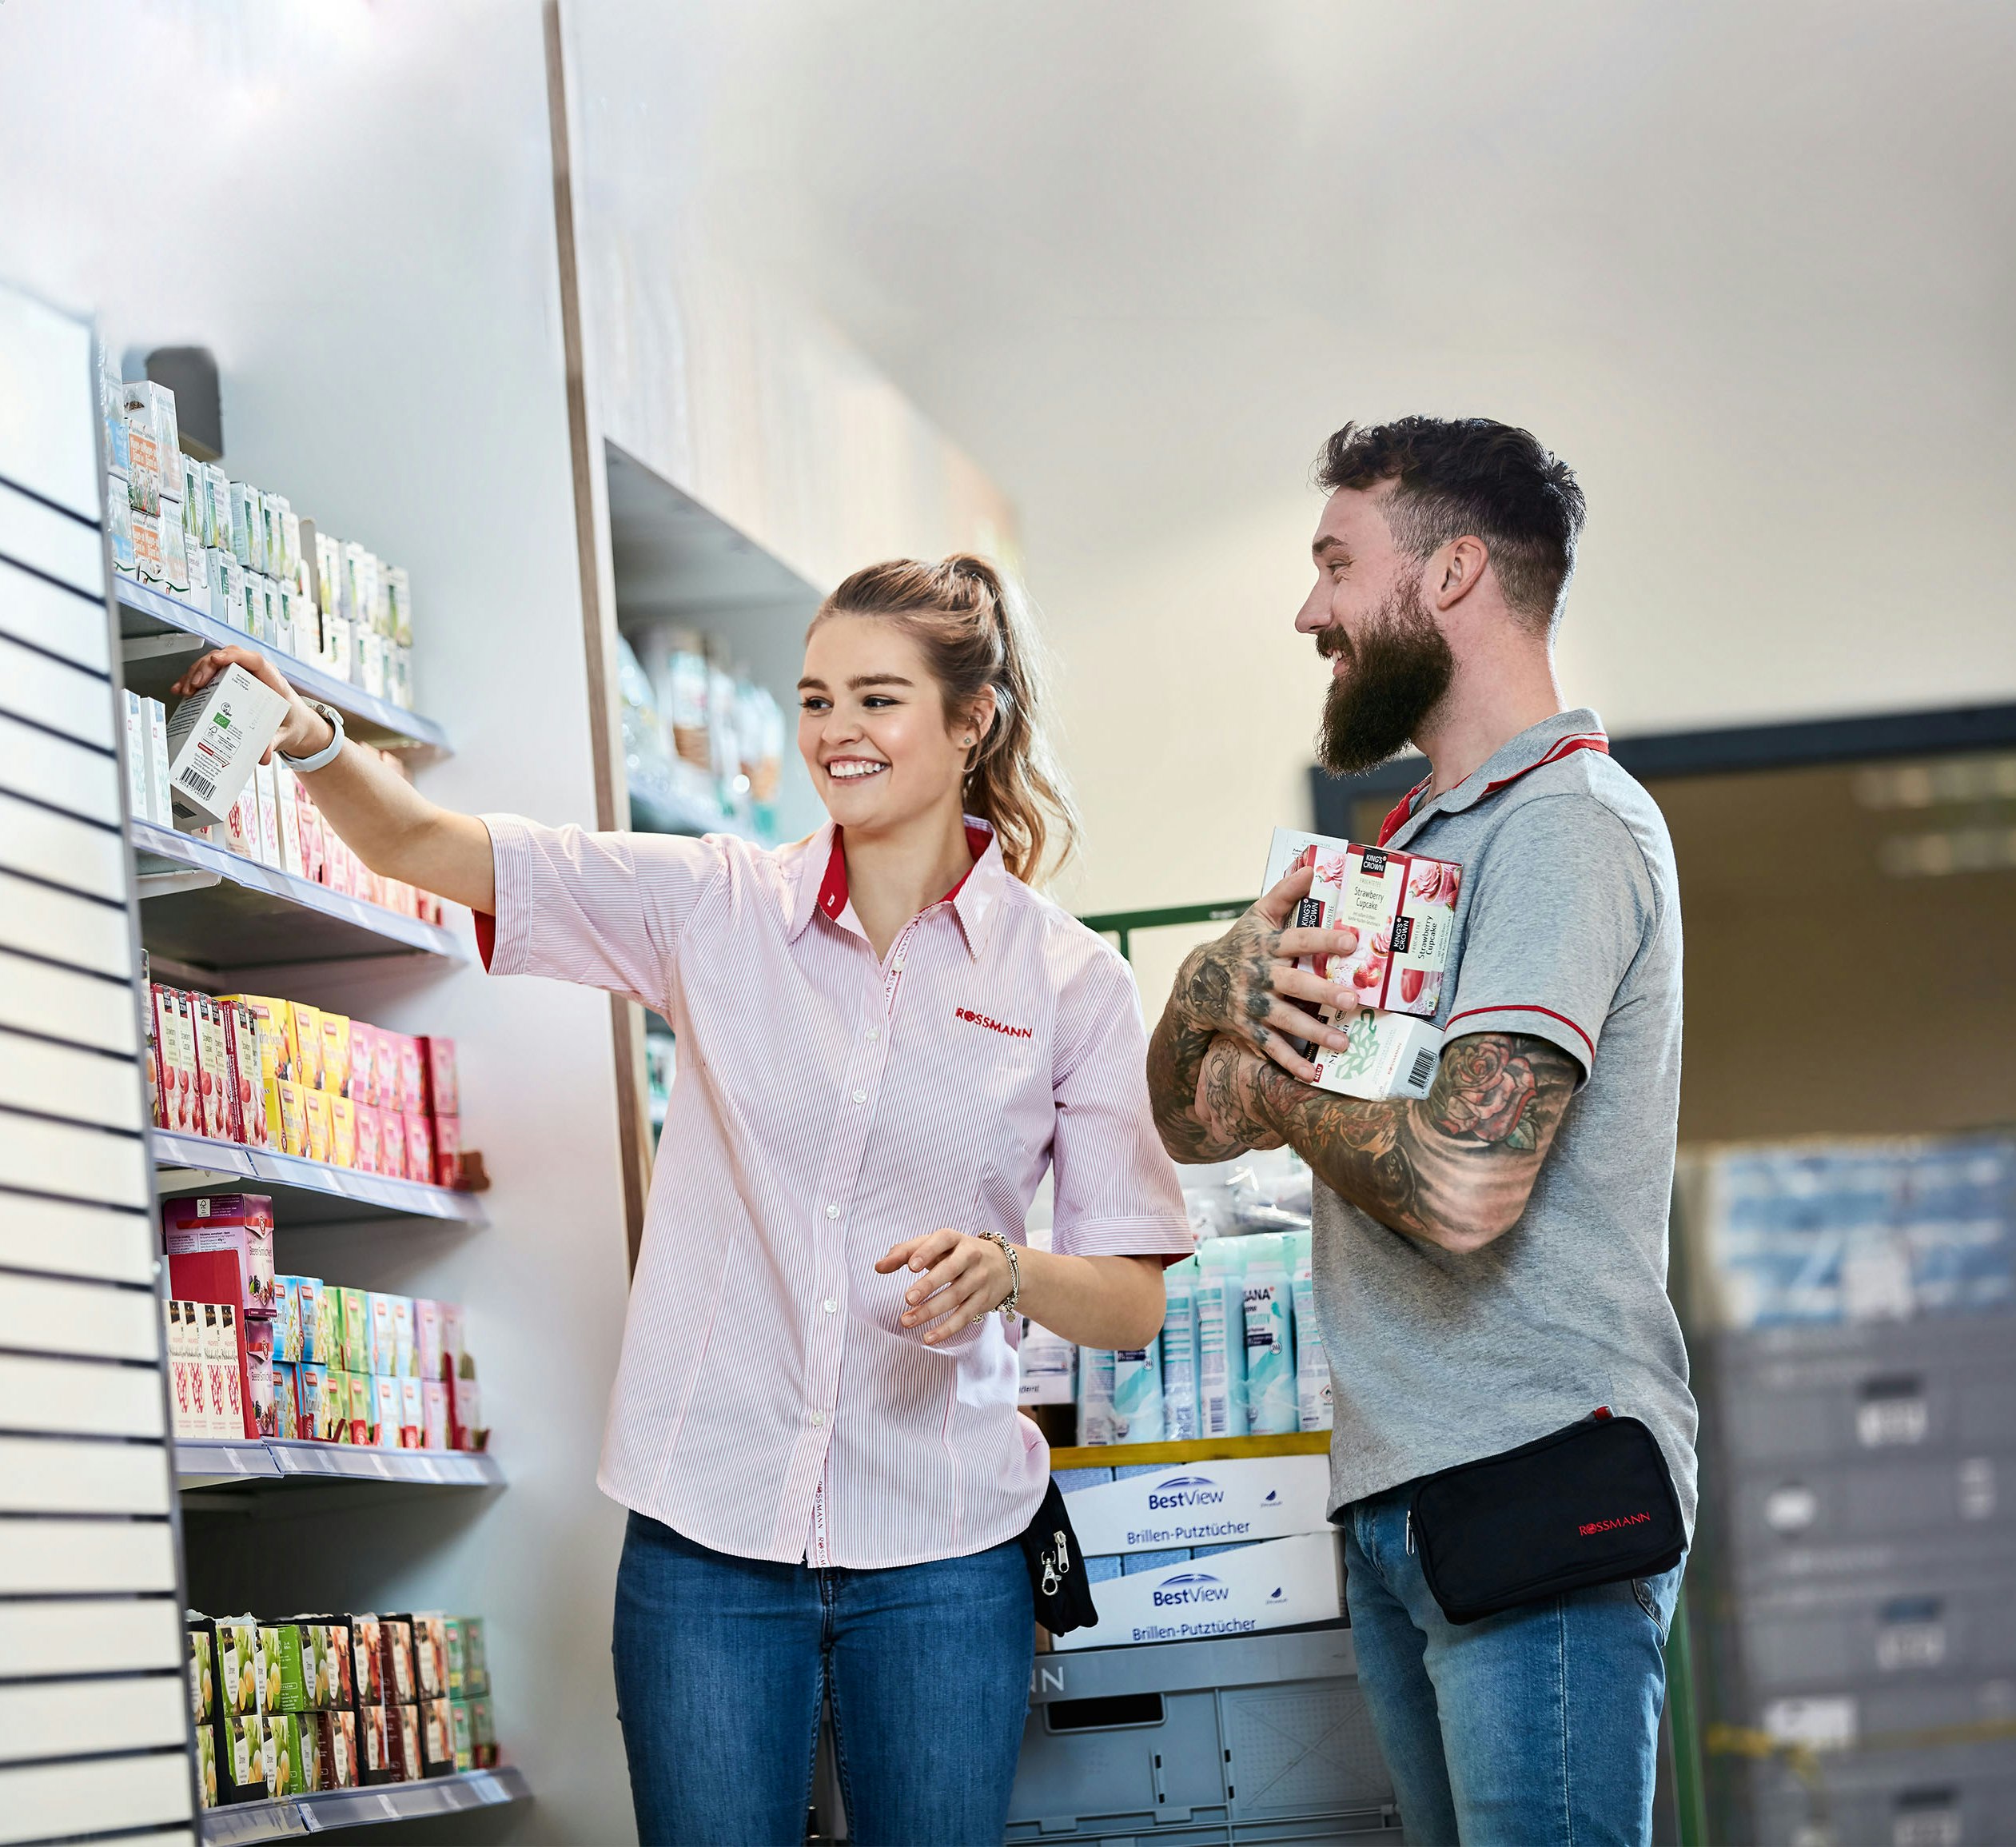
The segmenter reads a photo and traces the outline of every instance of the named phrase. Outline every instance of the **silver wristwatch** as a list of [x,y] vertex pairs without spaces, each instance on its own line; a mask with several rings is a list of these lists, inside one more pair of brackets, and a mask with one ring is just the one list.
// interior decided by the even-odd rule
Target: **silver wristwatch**
[[1018,1314],[1021,1280],[1018,1255],[1015,1246],[1002,1234],[994,1231],[982,1231],[974,1235],[995,1243],[1007,1258],[1011,1274],[1011,1286],[1008,1295],[998,1306],[998,1310],[1005,1318],[1012,1318]]
[[341,714],[333,707],[318,700],[308,700],[304,702],[324,718],[333,728],[332,741],[321,750],[305,758],[296,758],[276,750],[278,760],[296,773],[310,772],[328,766],[341,752],[346,737]]

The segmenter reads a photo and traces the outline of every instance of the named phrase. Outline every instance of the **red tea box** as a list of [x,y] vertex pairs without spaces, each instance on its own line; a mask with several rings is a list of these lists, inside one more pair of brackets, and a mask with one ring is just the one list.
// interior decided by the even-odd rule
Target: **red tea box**
[[361,1020],[352,1020],[350,1027],[349,1095],[358,1105],[379,1107],[377,1042],[378,1029]]
[[461,1174],[459,1118],[453,1116],[436,1116],[432,1121],[434,1145],[435,1184],[451,1189],[460,1185]]
[[1294,920],[1298,926],[1357,931],[1358,947],[1349,956],[1324,958],[1327,966],[1315,971],[1329,980],[1349,983],[1363,1006],[1432,1019],[1438,1009],[1453,942],[1455,911],[1462,883],[1462,868],[1454,863],[1285,828],[1275,829],[1269,856],[1265,887],[1269,889],[1297,866],[1307,864],[1315,869],[1312,886]]
[[412,1304],[416,1373],[422,1380],[439,1381],[442,1377],[443,1346],[442,1303],[430,1298],[415,1298]]
[[465,1322],[462,1305],[448,1301],[440,1303],[443,1362],[441,1376],[447,1378],[460,1369],[460,1363],[466,1353]]
[[452,1446],[460,1450],[482,1450],[487,1441],[487,1430],[484,1427],[479,1388],[472,1373],[467,1374],[459,1372],[449,1381]]
[[269,1319],[247,1319],[241,1322],[241,1335],[245,1343],[247,1372],[247,1389],[252,1434],[261,1438],[276,1438],[293,1434],[291,1428],[283,1430],[279,1423],[274,1362],[273,1359],[273,1325]]
[[374,1028],[373,1034],[375,1059],[374,1084],[377,1105],[383,1111],[397,1111],[401,1056],[401,1036],[382,1028]]
[[204,1134],[193,1008],[190,995],[182,991],[157,986],[155,995],[161,1059],[165,1127],[177,1133],[200,1135]]
[[[274,1273],[273,1203],[269,1196],[247,1193],[177,1197],[162,1203],[164,1244],[178,1294],[193,1298],[233,1302],[248,1315],[270,1315],[277,1312],[277,1287]],[[200,1290],[181,1288],[177,1259],[202,1255],[222,1259],[221,1271],[236,1285],[225,1293],[207,1297]],[[190,1266],[185,1274],[208,1273],[208,1267]]]
[[434,1180],[433,1146],[428,1118],[420,1111],[408,1111],[403,1119],[406,1178],[432,1185]]
[[241,1000],[225,999],[220,1002],[235,1087],[232,1103],[232,1138],[254,1148],[270,1147],[271,1139],[265,1107],[266,1089],[258,1019],[251,1007]]
[[230,1102],[237,1084],[236,1066],[229,1056],[220,1004],[207,994],[194,993],[190,995],[197,1056],[201,1133],[213,1139],[231,1139]]
[[425,1094],[421,1105],[431,1115],[459,1115],[459,1095],[456,1072],[455,1043],[452,1039],[431,1035],[420,1039]]

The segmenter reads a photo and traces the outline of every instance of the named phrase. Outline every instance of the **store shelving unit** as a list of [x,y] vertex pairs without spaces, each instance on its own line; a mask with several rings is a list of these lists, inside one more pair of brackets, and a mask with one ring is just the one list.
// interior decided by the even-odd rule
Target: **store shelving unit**
[[209,1847],[235,1847],[349,1828],[426,1820],[476,1809],[504,1805],[530,1800],[531,1792],[525,1778],[516,1767],[505,1766],[412,1782],[349,1789],[209,1809],[202,1813],[200,1838]]
[[237,969],[349,959],[428,954],[455,963],[467,959],[463,944],[445,928],[345,894],[171,828],[135,818],[127,822],[126,836],[136,854],[137,894],[146,904],[145,929],[150,947],[185,963]]
[[276,1208],[288,1225],[314,1225],[400,1215],[452,1221],[476,1227],[487,1222],[475,1195],[226,1142],[153,1128],[148,1138],[157,1172],[157,1191],[163,1196],[242,1188],[247,1182],[275,1197]]
[[173,1446],[177,1488],[191,1491],[260,1482],[337,1482],[452,1488],[500,1487],[505,1479],[498,1462],[486,1453],[444,1450],[385,1450],[343,1445],[273,1440],[182,1438]]
[[132,690],[161,698],[197,652],[230,645],[260,646],[281,673],[305,696],[325,701],[345,714],[353,734],[361,740],[416,753],[414,761],[429,761],[450,752],[447,736],[440,725],[303,660],[254,642],[241,631],[197,609],[186,601],[122,577],[116,587],[126,685]]

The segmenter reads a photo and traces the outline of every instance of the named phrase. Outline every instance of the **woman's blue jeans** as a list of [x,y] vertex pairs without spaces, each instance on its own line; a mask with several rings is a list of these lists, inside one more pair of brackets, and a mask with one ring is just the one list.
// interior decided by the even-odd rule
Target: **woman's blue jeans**
[[1444,1617],[1405,1539],[1409,1490],[1356,1502],[1343,1514],[1349,1605],[1361,1681],[1393,1785],[1409,1847],[1643,1847],[1650,1840],[1658,1731],[1665,1689],[1663,1648],[1680,1586],[1682,1566],[1651,1579],[1620,1582],[1526,1606],[1468,1625],[1454,1626]]
[[799,1847],[805,1836],[821,1704],[831,1698],[837,1765],[853,1841],[863,1847],[997,1847],[1002,1838],[1026,1713],[1034,1650],[1033,1598],[1023,1554],[1014,1541],[969,1556],[884,1570],[845,1570],[746,1559],[711,1551],[632,1511],[618,1575],[614,1631],[616,1681],[640,1842],[646,1847]]

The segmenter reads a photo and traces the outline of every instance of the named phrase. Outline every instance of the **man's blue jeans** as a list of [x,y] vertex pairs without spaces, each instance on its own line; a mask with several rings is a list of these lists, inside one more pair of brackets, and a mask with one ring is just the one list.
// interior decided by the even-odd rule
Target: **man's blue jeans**
[[1393,1782],[1408,1847],[1641,1847],[1650,1841],[1658,1729],[1665,1691],[1663,1648],[1683,1569],[1548,1599],[1462,1626],[1444,1618],[1407,1542],[1407,1489],[1357,1502],[1344,1514],[1348,1600],[1361,1683]]
[[863,1847],[997,1847],[1002,1838],[1026,1713],[1034,1650],[1034,1605],[1025,1557],[1014,1541],[969,1556],[885,1570],[823,1569],[742,1558],[710,1550],[632,1511],[618,1576],[614,1636],[616,1686],[640,1841],[647,1847],[791,1847],[804,1840],[821,1702],[831,1697],[837,1764],[853,1841]]

